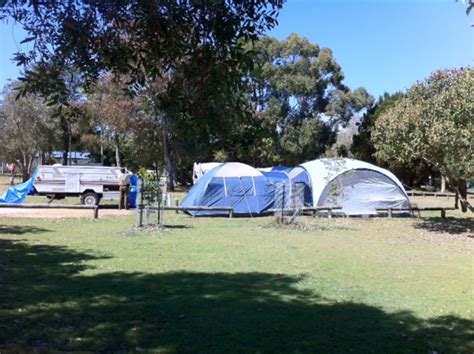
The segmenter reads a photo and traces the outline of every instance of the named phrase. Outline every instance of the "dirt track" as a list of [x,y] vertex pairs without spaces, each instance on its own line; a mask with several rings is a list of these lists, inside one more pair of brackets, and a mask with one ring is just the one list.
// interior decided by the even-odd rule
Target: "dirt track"
[[[12,217],[35,218],[74,218],[85,217],[92,218],[92,210],[58,209],[28,209],[6,208],[0,208],[0,217]],[[135,212],[132,210],[103,209],[99,209],[99,218],[111,216],[122,216],[131,215]]]

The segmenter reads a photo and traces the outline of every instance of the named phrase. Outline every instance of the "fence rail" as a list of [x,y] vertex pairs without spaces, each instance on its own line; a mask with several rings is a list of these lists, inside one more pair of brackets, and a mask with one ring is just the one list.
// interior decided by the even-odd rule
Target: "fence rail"
[[447,192],[433,192],[415,191],[407,191],[407,195],[410,196],[421,196],[425,197],[426,196],[443,197],[447,197],[448,199],[451,197],[455,197],[455,193]]
[[0,203],[0,208],[6,208],[29,209],[67,209],[92,210],[92,215],[94,219],[98,219],[99,215],[99,205],[64,205],[56,204],[58,205],[44,204],[18,204],[4,203]]
[[[143,226],[143,210],[147,213],[154,211],[176,211],[176,213],[188,211],[222,211],[227,212],[230,218],[232,218],[234,214],[234,208],[230,207],[192,207],[170,206],[155,206],[151,205],[139,204],[137,207],[137,226]],[[162,221],[160,216],[160,218],[160,224]]]
[[[306,207],[298,208],[298,210],[302,211],[303,213],[306,212],[313,212],[313,217],[315,213],[315,212],[322,211],[327,211],[329,219],[330,217],[331,219],[333,211],[337,211],[342,209],[342,207],[340,206],[333,206],[329,207],[323,206],[318,206],[316,207]],[[268,212],[273,213],[282,213],[293,212],[297,209],[293,208],[272,208],[274,209],[269,209]]]
[[184,211],[224,211],[229,213],[229,218],[233,218],[234,208],[230,207],[189,207],[169,206],[164,206],[160,209],[165,210]]
[[456,208],[450,207],[414,207],[412,208],[378,208],[375,210],[379,213],[383,214],[387,213],[387,217],[392,217],[394,212],[418,212],[418,216],[420,216],[420,212],[423,211],[440,211],[441,215],[442,218],[446,218],[446,211],[451,210],[457,210]]
[[[451,192],[434,192],[416,191],[408,191],[406,192],[408,196],[421,196],[425,197],[426,196],[443,197],[447,197],[448,199],[451,197],[455,197],[456,194]],[[468,198],[470,197],[474,197],[474,193],[469,191],[467,193]]]

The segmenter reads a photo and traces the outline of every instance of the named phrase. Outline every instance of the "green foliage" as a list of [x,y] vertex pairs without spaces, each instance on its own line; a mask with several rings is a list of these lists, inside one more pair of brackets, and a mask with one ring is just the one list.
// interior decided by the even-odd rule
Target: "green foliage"
[[416,84],[407,92],[405,97],[397,102],[394,107],[386,111],[378,117],[372,136],[376,150],[376,157],[386,161],[394,160],[404,163],[419,159],[424,160],[439,170],[442,174],[454,179],[463,179],[469,177],[473,173],[474,160],[473,143],[472,138],[474,134],[474,68],[462,68],[454,70],[437,71],[424,81]]
[[466,3],[466,13],[468,16],[474,7],[474,0],[460,0],[464,3]]
[[357,134],[353,136],[353,141],[351,147],[351,151],[354,156],[354,158],[376,164],[380,166],[385,167],[397,175],[400,180],[407,185],[412,186],[419,185],[425,182],[430,175],[436,174],[432,167],[425,161],[419,158],[403,162],[392,160],[387,161],[376,157],[376,150],[372,138],[372,133],[375,123],[380,115],[395,106],[398,101],[402,99],[405,95],[400,92],[393,94],[384,93],[370,109],[365,113],[361,119]]
[[276,161],[286,164],[292,164],[319,157],[335,140],[337,129],[340,125],[344,126],[359,112],[371,104],[372,99],[363,88],[351,91],[342,83],[344,77],[340,67],[333,58],[331,50],[326,48],[320,49],[318,45],[311,43],[305,38],[293,34],[283,41],[268,37],[247,46],[248,50],[254,54],[254,67],[246,79],[254,120],[259,128],[255,135],[257,160],[264,164],[271,164]]
[[0,158],[10,161],[15,161],[19,164],[24,179],[28,179],[33,167],[33,162],[35,158],[40,151],[46,151],[50,150],[57,145],[59,140],[58,131],[58,122],[53,116],[54,110],[47,105],[43,99],[37,95],[29,94],[17,99],[17,90],[20,84],[17,82],[6,85],[2,93],[3,97],[0,108]]
[[383,94],[372,107],[368,109],[361,119],[358,130],[358,134],[353,136],[353,142],[351,147],[351,151],[356,159],[372,163],[376,162],[374,155],[376,151],[373,145],[371,138],[372,132],[375,122],[380,115],[380,114],[393,107],[397,101],[401,99],[404,95],[400,92],[391,95],[387,93]]
[[62,69],[73,67],[82,73],[86,87],[93,83],[105,71],[127,74],[133,83],[145,84],[146,80],[160,78],[183,61],[205,64],[201,68],[203,73],[216,62],[222,63],[227,73],[246,62],[238,44],[240,39],[247,40],[253,39],[276,24],[276,17],[283,2],[279,0],[269,0],[264,3],[234,0],[222,1],[187,1],[161,0],[139,1],[127,0],[123,1],[109,0],[94,1],[78,0],[53,2],[23,1],[4,1],[0,10],[0,19],[12,19],[21,25],[27,33],[27,38],[22,42],[30,42],[32,50],[24,50],[15,54],[16,63],[27,68],[24,79],[32,89],[40,90],[54,100],[59,99],[54,96],[62,92]]

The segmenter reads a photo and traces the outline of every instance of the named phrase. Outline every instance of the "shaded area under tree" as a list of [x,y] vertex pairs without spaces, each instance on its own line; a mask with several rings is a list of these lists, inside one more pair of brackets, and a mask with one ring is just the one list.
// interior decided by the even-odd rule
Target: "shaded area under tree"
[[415,226],[415,228],[421,229],[436,233],[448,233],[453,235],[466,234],[470,234],[472,238],[474,234],[474,218],[449,218],[431,217],[426,218],[422,218]]
[[166,352],[368,352],[425,352],[429,351],[472,352],[473,321],[451,316],[443,316],[429,320],[420,319],[408,311],[388,313],[379,308],[352,302],[336,302],[299,288],[298,283],[304,278],[279,274],[257,273],[212,273],[176,272],[152,274],[116,272],[88,276],[80,273],[90,268],[86,263],[91,260],[106,258],[73,251],[64,247],[28,244],[22,241],[2,239],[0,245],[0,350],[81,351],[123,351],[158,350]]

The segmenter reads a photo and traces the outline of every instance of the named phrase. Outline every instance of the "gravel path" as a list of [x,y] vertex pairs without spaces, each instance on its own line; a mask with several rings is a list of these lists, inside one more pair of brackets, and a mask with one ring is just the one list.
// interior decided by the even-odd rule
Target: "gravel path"
[[[71,218],[88,217],[92,217],[92,210],[60,209],[28,209],[6,208],[0,208],[0,217],[11,217],[34,218]],[[103,209],[99,209],[99,218],[103,217],[114,216],[122,216],[131,215],[135,212],[132,210]]]

